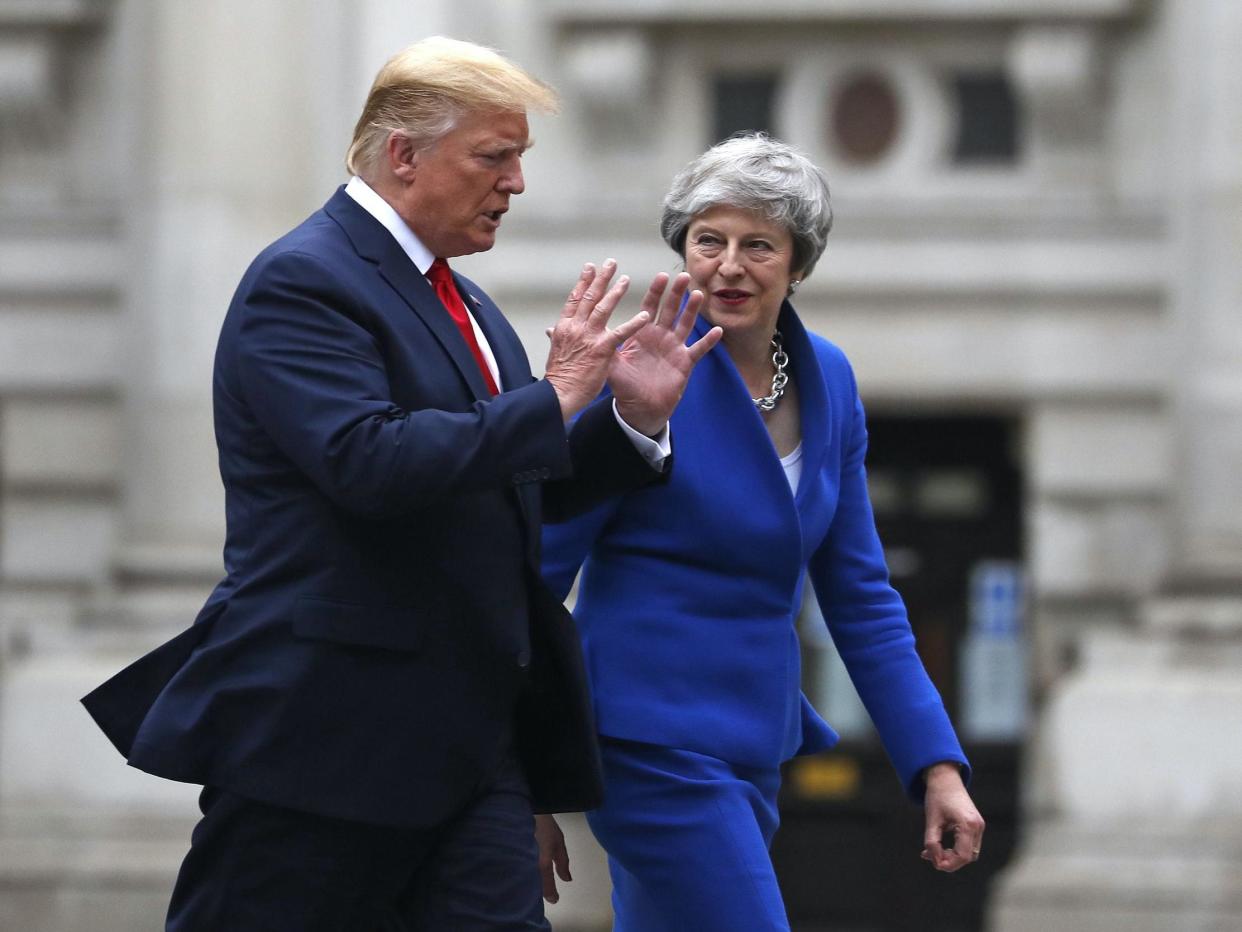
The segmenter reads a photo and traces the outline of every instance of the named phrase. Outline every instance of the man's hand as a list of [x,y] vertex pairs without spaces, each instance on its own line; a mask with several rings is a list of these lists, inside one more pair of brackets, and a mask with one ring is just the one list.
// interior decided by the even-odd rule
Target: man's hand
[[[928,767],[925,773],[926,788],[925,805],[925,835],[922,856],[938,870],[952,872],[978,859],[981,849],[981,839],[986,824],[974,805],[963,783],[957,763],[943,762]],[[955,841],[951,848],[944,848],[942,838],[946,832],[952,832]]]
[[542,890],[544,899],[549,903],[555,904],[559,899],[556,881],[556,874],[562,880],[568,882],[573,880],[569,868],[569,859],[563,833],[552,815],[535,815],[535,833],[539,851],[539,867],[542,877]]
[[610,316],[628,288],[628,277],[622,276],[614,286],[608,288],[616,269],[616,261],[609,259],[598,272],[593,264],[587,264],[568,298],[559,321],[548,332],[551,344],[545,370],[545,378],[555,389],[566,424],[594,399],[603,387],[608,368],[619,347],[644,327],[651,316],[650,310],[642,310],[630,320],[614,329],[606,327]]
[[717,326],[689,347],[684,344],[694,325],[703,297],[702,292],[695,290],[685,299],[690,276],[683,272],[673,280],[672,287],[668,288],[669,276],[663,272],[655,276],[641,306],[652,321],[627,340],[612,360],[607,379],[617,404],[617,412],[626,423],[641,433],[652,436],[662,430],[682,396],[693,368],[719,340],[723,331]]

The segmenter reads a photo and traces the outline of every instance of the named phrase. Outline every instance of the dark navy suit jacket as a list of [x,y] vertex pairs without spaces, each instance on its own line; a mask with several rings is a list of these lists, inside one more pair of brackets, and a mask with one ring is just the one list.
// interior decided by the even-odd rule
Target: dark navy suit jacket
[[[864,465],[867,437],[864,415],[850,364],[839,348],[805,329],[787,302],[778,321],[799,393],[803,465],[797,489],[792,491],[767,431],[727,351],[710,352],[696,368],[670,424],[678,444],[678,467],[667,483],[629,493],[572,520],[545,529],[545,574],[555,590],[566,593],[585,558],[575,616],[582,634],[601,734],[694,751],[741,765],[772,769],[795,754],[831,748],[838,737],[802,696],[796,618],[802,602],[803,580],[809,577],[834,640],[907,791],[917,799],[924,793],[920,770],[943,759],[967,764],[942,702],[919,659],[903,602],[891,585],[870,507]],[[709,325],[699,320],[696,336]]]
[[567,436],[553,387],[533,379],[519,339],[488,297],[464,277],[457,282],[492,347],[506,391],[492,399],[468,349],[431,287],[388,232],[341,189],[317,212],[258,256],[242,280],[223,324],[214,372],[215,424],[227,509],[226,574],[190,630],[119,673],[83,701],[132,766],[172,779],[212,785],[258,800],[327,815],[387,824],[424,825],[442,818],[480,786],[515,740],[539,810],[588,809],[601,798],[598,755],[577,636],[565,610],[539,579],[541,517],[567,518],[620,491],[660,479],[624,436],[607,404],[590,407]]

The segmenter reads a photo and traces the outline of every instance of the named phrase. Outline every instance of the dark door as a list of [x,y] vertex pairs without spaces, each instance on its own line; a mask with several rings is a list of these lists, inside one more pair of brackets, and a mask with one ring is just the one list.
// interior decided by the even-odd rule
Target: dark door
[[[962,932],[981,929],[989,883],[1011,854],[1016,839],[1017,773],[1021,731],[975,739],[962,726],[968,702],[979,701],[971,666],[963,662],[972,623],[971,585],[985,568],[1013,568],[1015,578],[1021,555],[1021,482],[1016,419],[982,416],[870,417],[867,466],[877,524],[889,561],[892,582],[906,601],[921,656],[958,727],[975,772],[971,793],[988,823],[984,855],[978,863],[951,876],[937,873],[921,860],[922,811],[906,799],[876,737],[867,724],[855,728],[834,753],[790,762],[782,794],[782,825],[772,851],[793,927],[800,932]],[[839,695],[841,670],[824,668],[826,652],[806,637],[805,676],[808,694],[833,723],[832,710],[823,707],[825,676]]]

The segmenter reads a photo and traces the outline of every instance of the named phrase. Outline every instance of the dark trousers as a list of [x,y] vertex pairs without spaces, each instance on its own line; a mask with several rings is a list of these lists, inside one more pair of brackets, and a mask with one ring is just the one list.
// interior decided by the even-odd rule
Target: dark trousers
[[544,916],[529,794],[520,766],[510,757],[491,782],[460,812],[442,824],[426,829],[410,829],[345,821],[264,804],[208,786],[202,796],[203,817],[195,829],[173,893],[166,932],[453,932],[550,929]]

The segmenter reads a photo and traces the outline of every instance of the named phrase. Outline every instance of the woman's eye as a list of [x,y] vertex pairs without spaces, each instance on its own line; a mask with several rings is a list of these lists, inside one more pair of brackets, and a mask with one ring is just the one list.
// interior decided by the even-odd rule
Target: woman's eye
[[759,240],[750,242],[751,248],[762,250],[769,250],[772,248],[770,242]]

